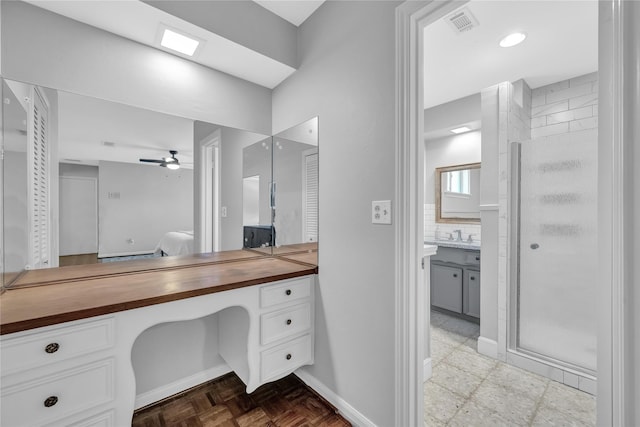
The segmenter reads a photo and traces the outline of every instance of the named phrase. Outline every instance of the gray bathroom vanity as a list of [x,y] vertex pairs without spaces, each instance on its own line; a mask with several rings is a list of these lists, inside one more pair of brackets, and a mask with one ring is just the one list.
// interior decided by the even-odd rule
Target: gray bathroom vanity
[[437,253],[431,257],[431,306],[437,308],[478,319],[480,318],[480,246],[459,242],[439,241],[434,243],[438,245]]

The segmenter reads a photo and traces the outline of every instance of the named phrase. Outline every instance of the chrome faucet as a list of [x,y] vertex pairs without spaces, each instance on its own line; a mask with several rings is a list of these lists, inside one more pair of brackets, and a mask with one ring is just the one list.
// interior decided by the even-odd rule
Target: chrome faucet
[[457,241],[461,241],[463,240],[462,237],[461,230],[459,229],[455,230],[453,230],[454,235],[456,233],[457,233],[457,237],[456,239]]

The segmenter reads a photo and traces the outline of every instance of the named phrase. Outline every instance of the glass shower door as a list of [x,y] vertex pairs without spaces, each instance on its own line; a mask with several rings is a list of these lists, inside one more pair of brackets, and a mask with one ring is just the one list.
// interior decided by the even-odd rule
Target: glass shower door
[[526,141],[521,144],[519,173],[520,177],[519,200],[519,277],[517,289],[517,349],[529,353],[587,372],[596,372],[596,308],[597,242],[597,130],[588,130]]

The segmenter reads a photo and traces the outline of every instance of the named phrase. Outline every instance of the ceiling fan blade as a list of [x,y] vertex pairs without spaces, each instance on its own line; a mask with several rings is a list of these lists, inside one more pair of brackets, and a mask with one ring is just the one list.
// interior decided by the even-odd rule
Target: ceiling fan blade
[[164,160],[152,159],[139,159],[140,162],[158,163],[162,163],[166,162]]

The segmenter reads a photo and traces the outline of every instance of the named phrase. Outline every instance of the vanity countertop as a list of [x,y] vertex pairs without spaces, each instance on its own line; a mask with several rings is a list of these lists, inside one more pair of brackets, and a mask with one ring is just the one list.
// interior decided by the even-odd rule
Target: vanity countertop
[[436,241],[424,241],[425,245],[430,244],[428,245],[433,245],[451,248],[465,249],[468,250],[481,250],[480,242],[474,242],[470,243],[465,241],[447,240],[438,240]]
[[[122,271],[126,263],[113,263],[111,272],[103,263],[100,276],[82,276],[74,269],[71,279],[55,282],[47,281],[41,286],[30,280],[30,286],[8,289],[0,295],[0,334],[5,334],[157,304],[312,274],[317,274],[318,266],[307,262],[314,258],[306,254],[303,260],[292,257],[253,256],[245,251],[232,251],[209,256],[196,255],[190,256],[193,262],[189,264],[189,256],[163,262],[167,268],[152,268],[159,263],[147,263],[148,269],[141,271],[139,264],[136,271]],[[50,277],[60,277],[62,268],[48,270]]]

